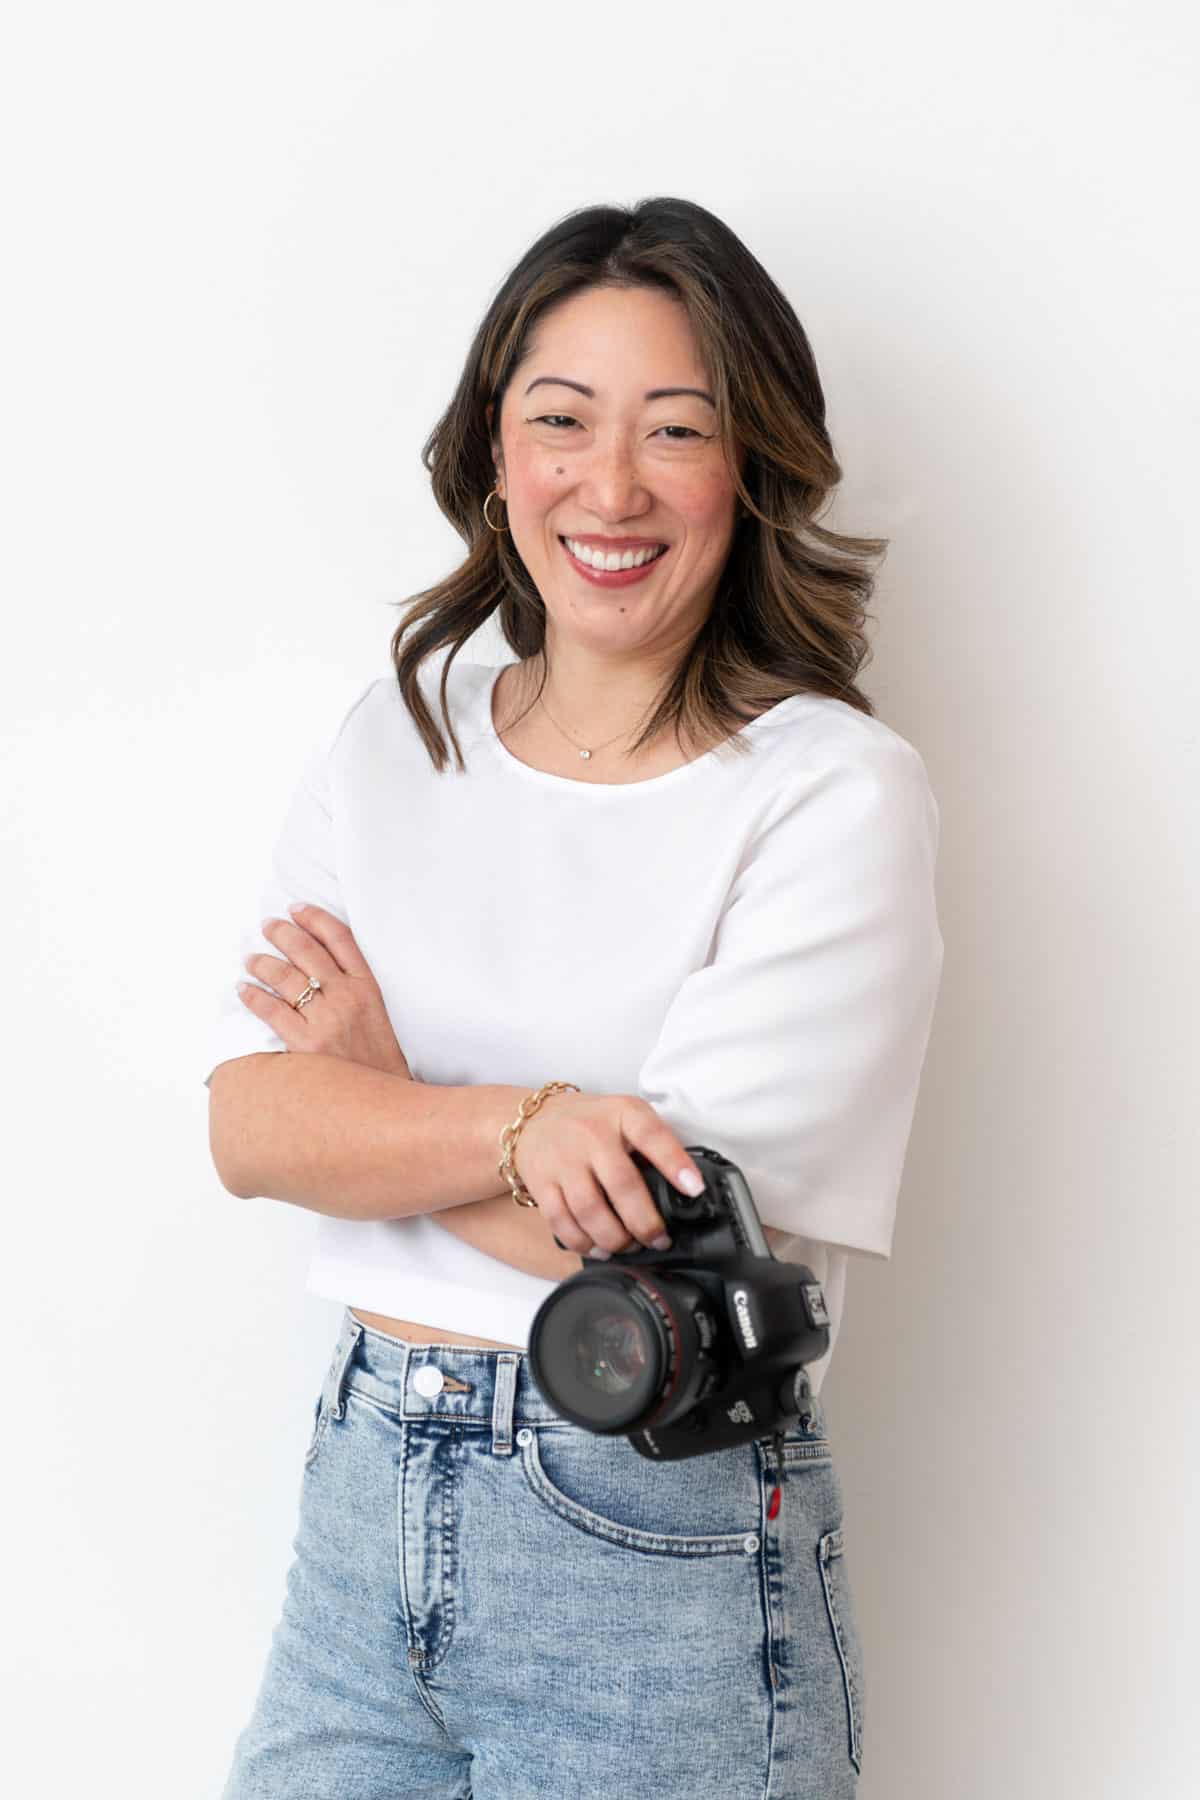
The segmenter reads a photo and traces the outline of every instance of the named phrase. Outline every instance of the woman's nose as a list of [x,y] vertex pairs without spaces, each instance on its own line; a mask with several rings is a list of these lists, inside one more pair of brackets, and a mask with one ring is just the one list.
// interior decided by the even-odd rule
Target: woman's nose
[[584,478],[580,485],[582,499],[599,518],[620,519],[637,512],[649,498],[649,491],[639,466],[635,451],[627,439],[623,437],[595,445],[589,456]]

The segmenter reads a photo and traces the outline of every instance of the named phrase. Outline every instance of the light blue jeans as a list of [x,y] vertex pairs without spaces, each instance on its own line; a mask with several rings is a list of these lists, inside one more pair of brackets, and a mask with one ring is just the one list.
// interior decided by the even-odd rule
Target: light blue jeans
[[770,1438],[663,1465],[644,1459],[624,1437],[600,1437],[562,1419],[536,1390],[525,1353],[410,1343],[365,1326],[346,1308],[314,1413],[286,1591],[252,1714],[238,1738],[223,1800],[761,1800],[853,1800],[861,1761],[864,1671],[843,1545],[842,1494],[819,1402],[811,1426],[788,1431],[780,1510],[767,1517],[775,1470]]

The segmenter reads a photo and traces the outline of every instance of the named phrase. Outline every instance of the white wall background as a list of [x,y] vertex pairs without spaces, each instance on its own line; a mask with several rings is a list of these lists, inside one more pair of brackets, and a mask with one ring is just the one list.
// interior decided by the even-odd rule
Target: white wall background
[[570,207],[675,192],[722,214],[785,287],[813,339],[846,478],[835,521],[890,536],[865,682],[882,717],[921,748],[943,813],[939,894],[947,960],[890,1266],[855,1259],[846,1324],[824,1393],[847,1491],[847,1536],[869,1666],[864,1800],[1174,1800],[1195,1790],[1197,1631],[1197,778],[1195,183],[1198,27],[1183,1],[722,7],[226,4],[176,6],[39,7],[8,23],[0,95],[3,197],[4,793],[6,1199],[5,1762],[14,1793],[214,1797],[252,1699],[283,1589],[308,1417],[340,1310],[301,1293],[312,1214],[226,1195],[209,1162],[201,1043],[299,759],[360,682],[385,671],[397,604],[451,567],[460,545],[434,508],[418,455],[496,283],[531,239]]

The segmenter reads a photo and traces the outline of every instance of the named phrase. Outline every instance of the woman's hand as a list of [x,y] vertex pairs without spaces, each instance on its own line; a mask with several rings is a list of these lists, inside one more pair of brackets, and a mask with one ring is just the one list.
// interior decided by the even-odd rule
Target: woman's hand
[[675,1187],[685,1187],[681,1173],[698,1170],[676,1135],[649,1103],[636,1096],[560,1092],[550,1095],[522,1127],[514,1153],[513,1166],[538,1205],[553,1234],[568,1251],[584,1255],[595,1245],[611,1254],[641,1247],[661,1248],[654,1240],[667,1231],[644,1179],[628,1153],[634,1148]]
[[[282,1038],[289,1050],[337,1056],[413,1080],[412,1074],[394,1032],[379,986],[348,925],[318,906],[292,905],[292,919],[265,920],[262,933],[282,952],[279,958],[256,952],[245,959],[244,967],[274,992],[248,984],[238,990],[244,1004]],[[321,985],[300,1011],[294,1004],[312,975]]]

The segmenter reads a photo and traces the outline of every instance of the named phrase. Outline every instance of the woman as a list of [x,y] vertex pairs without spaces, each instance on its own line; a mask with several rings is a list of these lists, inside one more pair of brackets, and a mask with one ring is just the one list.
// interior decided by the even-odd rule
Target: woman
[[[525,1345],[534,1311],[585,1257],[654,1245],[665,1227],[632,1153],[682,1187],[695,1145],[714,1147],[743,1170],[776,1256],[814,1269],[830,1315],[829,1349],[807,1372],[818,1396],[841,1318],[849,1253],[885,1257],[943,958],[933,888],[939,817],[918,752],[877,718],[857,684],[877,540],[845,537],[816,522],[839,477],[810,345],[787,300],[734,233],[699,205],[658,199],[572,213],[538,240],[510,273],[480,324],[453,401],[423,450],[437,500],[469,547],[461,568],[410,605],[391,643],[395,674],[370,682],[306,766],[276,847],[246,989],[216,1028],[210,1059],[213,1157],[230,1192],[282,1199],[320,1214],[307,1287],[345,1304],[305,1459],[295,1560],[254,1712],[238,1741],[225,1800],[260,1796],[689,1797],[831,1800],[854,1793],[862,1755],[863,1667],[844,1553],[841,1489],[819,1400],[775,1437],[663,1464],[559,1417],[532,1381]],[[514,658],[498,672],[456,654],[495,613]],[[435,688],[457,767],[431,709]]]

